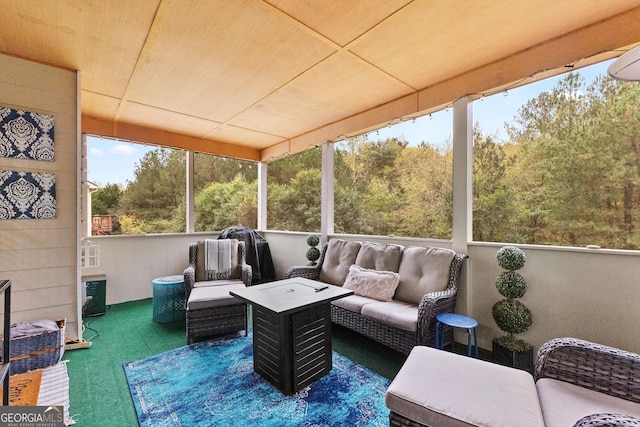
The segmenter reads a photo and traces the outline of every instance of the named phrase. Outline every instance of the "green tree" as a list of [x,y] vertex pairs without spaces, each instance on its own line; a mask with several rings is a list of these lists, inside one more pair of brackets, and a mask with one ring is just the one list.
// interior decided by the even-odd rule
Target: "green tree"
[[517,218],[516,191],[511,180],[507,178],[506,169],[513,162],[508,157],[503,145],[498,143],[495,135],[483,135],[476,124],[474,129],[473,138],[473,239],[480,241],[499,241],[522,242],[522,238],[511,231],[515,228]]
[[288,184],[269,183],[268,190],[269,228],[284,230],[296,231],[319,232],[321,215],[320,197],[321,171],[318,169],[300,170]]
[[410,236],[451,239],[452,221],[452,154],[450,149],[442,151],[423,142],[417,147],[406,147],[394,164],[399,176],[399,185],[402,204],[397,208],[394,223],[398,224],[394,234]]
[[222,230],[233,225],[241,225],[253,228],[257,228],[257,180],[249,183],[242,174],[237,174],[235,178],[229,182],[212,183],[195,197],[194,204],[194,214],[197,231],[213,231]]
[[157,149],[146,153],[137,165],[134,173],[135,179],[127,185],[121,199],[122,214],[134,215],[140,223],[143,231],[148,233],[169,232],[176,231],[174,217],[184,205],[186,183],[185,170],[185,154],[181,151],[161,149]]
[[91,198],[92,215],[112,215],[116,214],[122,194],[122,192],[117,184],[108,184],[104,187],[99,189],[92,193]]

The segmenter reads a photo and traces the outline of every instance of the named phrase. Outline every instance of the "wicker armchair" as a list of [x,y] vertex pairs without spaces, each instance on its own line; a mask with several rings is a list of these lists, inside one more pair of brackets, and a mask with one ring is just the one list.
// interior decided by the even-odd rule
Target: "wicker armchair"
[[184,282],[187,301],[186,306],[186,328],[187,342],[190,344],[194,342],[216,336],[234,333],[244,330],[248,334],[248,304],[230,296],[229,292],[239,287],[251,286],[252,280],[252,267],[246,264],[245,247],[243,242],[238,242],[237,266],[230,279],[216,280],[207,280],[204,274],[204,268],[203,253],[198,258],[198,246],[202,248],[203,242],[198,242],[189,245],[189,265],[184,271]]
[[[188,298],[193,288],[198,286],[195,282],[207,280],[200,276],[201,274],[200,270],[196,270],[198,264],[202,262],[198,258],[198,249],[199,243],[192,243],[189,247],[189,264],[183,273],[186,299]],[[252,280],[252,267],[246,263],[246,251],[244,242],[238,242],[238,262],[240,271],[239,274],[241,281],[247,286],[251,286]],[[215,285],[212,280],[207,282],[210,282],[205,286]]]
[[[549,341],[541,346],[538,352],[538,359],[536,363],[534,377],[536,381],[542,378],[550,378],[559,380],[636,403],[640,403],[640,355],[615,348],[573,338],[558,338]],[[574,427],[613,426],[640,426],[640,420],[623,414],[593,414],[583,418],[576,423]]]
[[[448,286],[444,291],[425,294],[418,307],[418,319],[416,332],[409,331],[377,320],[372,319],[333,304],[331,306],[332,322],[346,327],[404,354],[409,354],[412,348],[417,345],[435,346],[435,316],[440,313],[453,312],[455,308],[456,298],[463,264],[468,255],[457,253],[454,257],[450,265]],[[319,280],[321,268],[328,248],[328,243],[322,246],[320,257],[316,265],[291,267],[285,274],[285,278],[304,277],[313,280]],[[444,338],[445,345],[453,344],[453,329],[447,329]]]
[[573,338],[557,338],[547,342],[540,347],[534,375],[536,381],[542,378],[551,378],[556,379],[634,402],[640,403],[640,355],[615,348]]

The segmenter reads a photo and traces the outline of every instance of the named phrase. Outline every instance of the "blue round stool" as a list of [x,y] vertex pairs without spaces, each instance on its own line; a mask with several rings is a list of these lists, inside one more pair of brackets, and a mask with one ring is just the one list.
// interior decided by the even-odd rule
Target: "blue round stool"
[[171,322],[185,319],[185,300],[184,279],[182,275],[161,277],[153,280],[153,320],[157,322]]
[[444,327],[445,325],[456,328],[463,328],[467,329],[468,341],[468,356],[471,356],[471,350],[472,346],[471,341],[471,334],[473,329],[473,339],[475,350],[475,358],[478,358],[478,350],[476,329],[479,323],[474,319],[470,317],[453,313],[442,313],[437,315],[436,316],[436,335],[435,342],[436,348],[442,349],[444,344]]

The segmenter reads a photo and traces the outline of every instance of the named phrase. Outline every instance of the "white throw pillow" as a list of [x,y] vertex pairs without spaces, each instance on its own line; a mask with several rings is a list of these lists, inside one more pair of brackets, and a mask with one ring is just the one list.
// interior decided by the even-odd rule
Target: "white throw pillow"
[[399,277],[398,273],[387,271],[381,271],[366,269],[354,264],[349,267],[349,272],[345,280],[343,287],[354,291],[354,294],[375,299],[382,301],[391,301],[399,282]]

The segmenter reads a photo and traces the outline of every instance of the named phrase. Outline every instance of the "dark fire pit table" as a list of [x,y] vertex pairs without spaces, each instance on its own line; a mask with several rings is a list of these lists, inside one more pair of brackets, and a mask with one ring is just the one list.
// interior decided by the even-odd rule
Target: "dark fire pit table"
[[253,305],[253,338],[254,370],[286,395],[295,393],[328,373],[332,368],[332,351],[330,301],[354,294],[351,290],[303,278],[293,278],[249,287],[229,293],[235,297]]

